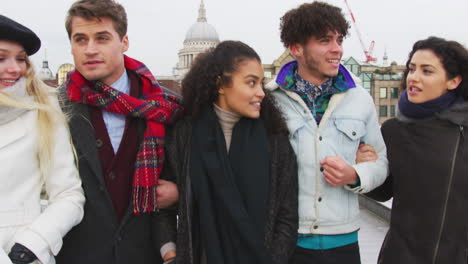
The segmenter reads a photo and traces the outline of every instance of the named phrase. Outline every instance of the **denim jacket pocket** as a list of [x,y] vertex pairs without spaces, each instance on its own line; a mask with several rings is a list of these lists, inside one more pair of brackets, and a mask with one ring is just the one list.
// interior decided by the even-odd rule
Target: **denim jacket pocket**
[[299,145],[301,140],[300,135],[300,129],[305,126],[305,121],[301,118],[296,118],[292,119],[292,118],[286,120],[290,135],[289,134],[291,144],[296,154],[300,153]]
[[361,140],[367,133],[365,123],[364,121],[356,119],[335,119],[334,123],[340,135],[338,141],[339,145],[342,149],[345,159],[351,164],[355,163],[356,154],[359,144]]

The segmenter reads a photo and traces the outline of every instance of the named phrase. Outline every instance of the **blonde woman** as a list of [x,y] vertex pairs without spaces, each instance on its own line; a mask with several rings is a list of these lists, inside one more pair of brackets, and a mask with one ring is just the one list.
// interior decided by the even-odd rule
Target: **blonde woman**
[[[62,238],[72,227],[80,222],[83,216],[84,195],[78,173],[74,163],[74,156],[64,116],[60,109],[57,98],[52,89],[37,79],[28,56],[34,54],[40,47],[40,40],[31,30],[6,17],[0,15],[0,162],[0,263],[55,263],[54,257],[62,247]],[[48,196],[48,206],[41,210],[40,194],[43,188]]]

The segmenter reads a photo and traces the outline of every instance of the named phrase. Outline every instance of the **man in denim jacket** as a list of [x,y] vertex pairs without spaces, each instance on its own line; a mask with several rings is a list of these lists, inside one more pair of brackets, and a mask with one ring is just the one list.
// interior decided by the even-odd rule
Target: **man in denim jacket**
[[[358,194],[368,192],[383,183],[388,173],[386,153],[386,149],[380,130],[372,98],[366,90],[356,84],[345,67],[340,64],[343,53],[342,41],[348,32],[349,25],[341,13],[341,9],[322,2],[313,2],[304,4],[287,12],[281,19],[281,40],[297,59],[284,65],[275,81],[268,85],[285,116],[290,132],[290,141],[297,155],[299,170],[299,224],[297,248],[293,258],[293,263],[360,263],[360,259],[357,232],[359,228],[359,216]],[[373,147],[378,156],[378,161],[356,163],[356,153],[361,142]]]

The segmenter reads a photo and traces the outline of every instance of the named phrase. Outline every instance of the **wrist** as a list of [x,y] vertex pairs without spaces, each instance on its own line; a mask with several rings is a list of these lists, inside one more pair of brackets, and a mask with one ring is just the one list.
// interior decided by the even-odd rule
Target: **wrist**
[[352,170],[352,174],[350,180],[347,184],[351,187],[355,187],[360,185],[360,180],[356,170],[352,167],[351,166]]
[[172,250],[168,251],[168,252],[164,254],[163,259],[165,262],[169,260],[174,259],[176,256],[176,252],[173,250]]
[[166,264],[175,263],[176,256],[175,258],[175,256],[164,260],[163,264]]

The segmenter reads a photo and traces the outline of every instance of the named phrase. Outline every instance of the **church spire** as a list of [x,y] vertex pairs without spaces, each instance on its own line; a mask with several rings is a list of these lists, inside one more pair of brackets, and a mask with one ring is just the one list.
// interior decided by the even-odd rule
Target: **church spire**
[[201,0],[199,11],[199,15],[197,21],[198,22],[207,22],[205,6],[204,7],[204,2],[205,1]]

